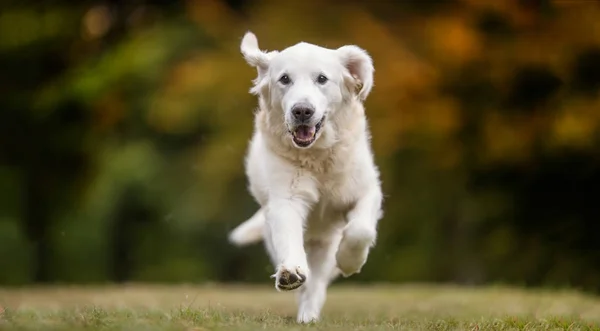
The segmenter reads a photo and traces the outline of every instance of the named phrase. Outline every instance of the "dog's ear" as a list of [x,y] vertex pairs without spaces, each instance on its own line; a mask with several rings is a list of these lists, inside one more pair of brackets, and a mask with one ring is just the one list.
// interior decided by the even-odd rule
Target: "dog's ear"
[[244,36],[241,43],[240,48],[242,54],[247,63],[257,69],[258,75],[254,82],[256,87],[258,87],[265,76],[266,76],[271,58],[279,52],[276,51],[266,52],[259,49],[258,41],[256,37],[252,32],[248,31]]
[[346,45],[337,49],[337,52],[343,65],[348,71],[349,75],[345,75],[346,81],[350,83],[351,91],[356,93],[361,101],[365,100],[369,94],[373,86],[373,82],[374,66],[371,58],[365,50],[353,45]]

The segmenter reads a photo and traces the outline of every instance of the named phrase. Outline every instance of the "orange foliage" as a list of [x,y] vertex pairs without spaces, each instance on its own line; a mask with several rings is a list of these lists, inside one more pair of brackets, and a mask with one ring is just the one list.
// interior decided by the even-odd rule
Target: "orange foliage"
[[124,118],[124,114],[126,113],[126,106],[121,97],[115,94],[108,94],[96,101],[96,102],[93,106],[94,121],[95,129],[99,131],[107,130],[113,127]]
[[600,98],[596,98],[595,102],[590,105],[580,100],[575,100],[561,111],[555,118],[552,124],[551,131],[551,136],[549,140],[553,145],[560,146],[564,146],[580,148],[594,148],[592,136],[593,137],[595,133],[600,131]]
[[[573,50],[581,46],[600,43],[600,9],[587,6],[572,6],[553,18],[545,18],[530,8],[522,7],[517,1],[463,0],[464,10],[440,12],[425,18],[397,22],[380,19],[362,5],[325,3],[314,0],[299,2],[262,1],[251,8],[245,21],[220,1],[191,1],[187,3],[188,16],[204,31],[221,43],[215,48],[198,50],[175,66],[155,99],[148,118],[152,125],[168,132],[184,131],[195,119],[203,118],[219,128],[220,134],[202,154],[199,159],[231,158],[214,146],[226,144],[242,149],[252,129],[251,112],[256,106],[256,99],[247,92],[256,72],[243,61],[239,51],[239,38],[248,29],[257,34],[261,48],[267,50],[281,49],[302,40],[332,48],[348,44],[357,44],[369,52],[375,63],[375,87],[366,104],[374,137],[373,144],[376,153],[384,158],[405,147],[407,135],[416,133],[427,136],[432,146],[447,146],[444,157],[437,158],[441,165],[458,164],[462,150],[456,139],[464,120],[460,101],[441,91],[441,82],[473,62],[487,63],[485,75],[501,97],[507,95],[516,69],[521,65],[541,64],[562,77],[568,73]],[[567,144],[583,145],[598,131],[600,120],[592,110],[584,111],[586,103],[579,106],[557,104],[553,101],[537,110],[549,112],[558,107],[558,115],[551,120],[535,115],[509,116],[504,114],[498,105],[481,105],[483,135],[478,143],[482,162],[523,161],[529,157],[535,139],[541,137],[549,147]],[[487,40],[475,24],[477,15],[484,10],[493,10],[505,17],[519,36],[508,41]],[[212,169],[209,161],[205,164],[207,177],[224,170],[231,176],[240,169]],[[400,24],[404,29],[397,33]],[[318,5],[320,10],[312,10]]]
[[433,18],[426,26],[427,31],[426,35],[428,40],[431,44],[434,55],[437,58],[443,63],[458,65],[475,60],[481,56],[482,48],[481,42],[477,32],[472,29],[466,19],[457,15],[450,16],[446,15],[445,16]]

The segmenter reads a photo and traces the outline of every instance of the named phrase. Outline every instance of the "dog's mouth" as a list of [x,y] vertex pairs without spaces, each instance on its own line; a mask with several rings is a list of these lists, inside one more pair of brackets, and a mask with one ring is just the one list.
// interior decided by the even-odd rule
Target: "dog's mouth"
[[290,130],[294,143],[299,147],[307,147],[311,145],[315,141],[318,134],[322,126],[325,117],[323,117],[317,124],[313,126],[305,125],[300,125],[296,126],[293,130]]

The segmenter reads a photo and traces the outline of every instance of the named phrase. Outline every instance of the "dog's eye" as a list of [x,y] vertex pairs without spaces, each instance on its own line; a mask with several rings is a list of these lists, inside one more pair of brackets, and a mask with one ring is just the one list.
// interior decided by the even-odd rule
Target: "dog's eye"
[[328,80],[328,78],[321,74],[317,78],[317,82],[320,84],[325,84]]
[[288,75],[285,74],[280,77],[279,82],[284,85],[287,85],[291,83],[291,81]]

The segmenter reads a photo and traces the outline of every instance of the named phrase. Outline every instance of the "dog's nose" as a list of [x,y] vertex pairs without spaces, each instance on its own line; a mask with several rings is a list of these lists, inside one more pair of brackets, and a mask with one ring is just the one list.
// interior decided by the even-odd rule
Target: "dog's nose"
[[292,109],[292,113],[295,119],[303,122],[306,121],[311,118],[314,113],[314,110],[312,106],[308,104],[302,103],[303,104],[298,104],[293,107]]

